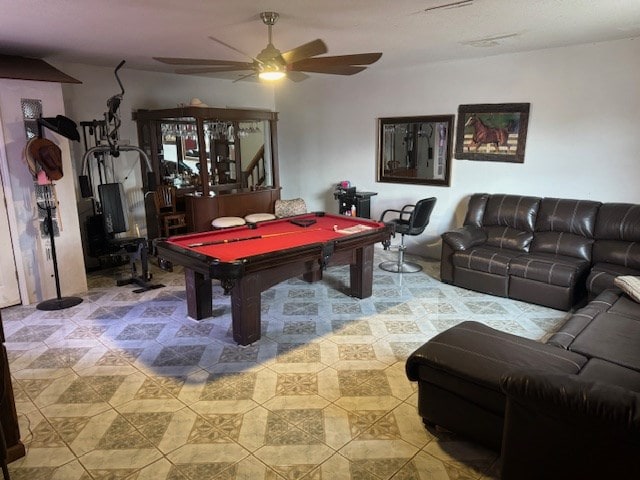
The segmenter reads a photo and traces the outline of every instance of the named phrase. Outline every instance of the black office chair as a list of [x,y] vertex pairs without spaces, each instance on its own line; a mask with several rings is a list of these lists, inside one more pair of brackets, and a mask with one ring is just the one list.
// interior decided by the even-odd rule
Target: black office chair
[[[383,262],[378,266],[383,270],[396,273],[414,273],[423,269],[419,264],[404,261],[404,253],[406,249],[404,242],[404,236],[407,235],[415,236],[421,234],[429,223],[430,217],[437,199],[434,197],[419,200],[415,205],[405,205],[401,210],[389,209],[385,210],[380,217],[380,221],[391,225],[393,237],[397,233],[401,233],[401,242],[398,248],[398,257],[397,261],[389,261]],[[393,213],[398,214],[397,218],[389,220],[385,220],[385,216],[389,213]],[[390,250],[390,240],[385,240],[383,244],[385,250]]]

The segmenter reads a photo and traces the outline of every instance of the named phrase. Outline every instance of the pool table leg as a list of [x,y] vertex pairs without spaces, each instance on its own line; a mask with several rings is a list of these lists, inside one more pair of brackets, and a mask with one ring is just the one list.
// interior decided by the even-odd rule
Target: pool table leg
[[188,315],[197,320],[210,317],[212,316],[212,282],[210,278],[198,272],[184,268]]
[[261,294],[259,273],[251,273],[241,277],[236,283],[231,291],[232,321],[233,338],[240,345],[248,345],[255,342],[260,339],[261,333]]
[[355,263],[350,264],[350,278],[351,296],[359,298],[369,298],[372,294],[373,263],[374,251],[374,245],[368,245],[361,248],[356,249],[355,254]]

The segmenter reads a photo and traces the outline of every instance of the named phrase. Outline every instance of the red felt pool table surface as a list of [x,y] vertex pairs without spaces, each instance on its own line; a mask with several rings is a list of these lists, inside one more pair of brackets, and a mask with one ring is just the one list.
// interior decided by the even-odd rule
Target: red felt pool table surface
[[[231,295],[233,337],[240,345],[249,345],[260,338],[261,292],[284,280],[298,276],[309,282],[321,280],[324,269],[336,265],[349,265],[349,295],[359,298],[367,298],[372,294],[373,244],[389,239],[390,229],[383,223],[362,218],[316,212],[309,214],[258,223],[253,227],[246,226],[172,237],[156,244],[158,257],[166,265],[181,265],[184,269],[188,316],[198,320],[212,316],[212,279],[219,280],[225,291]],[[311,222],[306,227],[295,224],[302,221]]]
[[[245,226],[168,238],[168,243],[217,259],[223,262],[228,262],[248,257],[265,254],[311,244],[328,242],[375,229],[383,228],[384,224],[379,222],[361,218],[327,214],[320,216],[310,214],[259,223],[253,229]],[[311,220],[316,222],[307,226],[301,226],[291,221]]]

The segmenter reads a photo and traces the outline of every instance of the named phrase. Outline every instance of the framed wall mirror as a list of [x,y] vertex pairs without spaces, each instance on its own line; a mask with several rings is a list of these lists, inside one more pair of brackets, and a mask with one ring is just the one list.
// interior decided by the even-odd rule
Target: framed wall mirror
[[439,115],[437,116],[391,117],[378,119],[378,133],[379,137],[378,148],[377,182],[449,186],[450,182],[452,138],[454,115]]

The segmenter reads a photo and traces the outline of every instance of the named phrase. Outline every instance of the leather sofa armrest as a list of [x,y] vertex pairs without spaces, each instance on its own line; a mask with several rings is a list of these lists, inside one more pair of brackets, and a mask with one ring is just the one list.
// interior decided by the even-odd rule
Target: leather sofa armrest
[[442,234],[443,241],[455,251],[463,251],[486,242],[487,236],[485,232],[480,228],[468,225]]
[[507,397],[502,449],[502,480],[588,478],[640,478],[640,394],[625,389],[619,386],[582,380],[577,375],[559,374],[549,374],[532,371],[513,371],[502,378],[501,387]]

